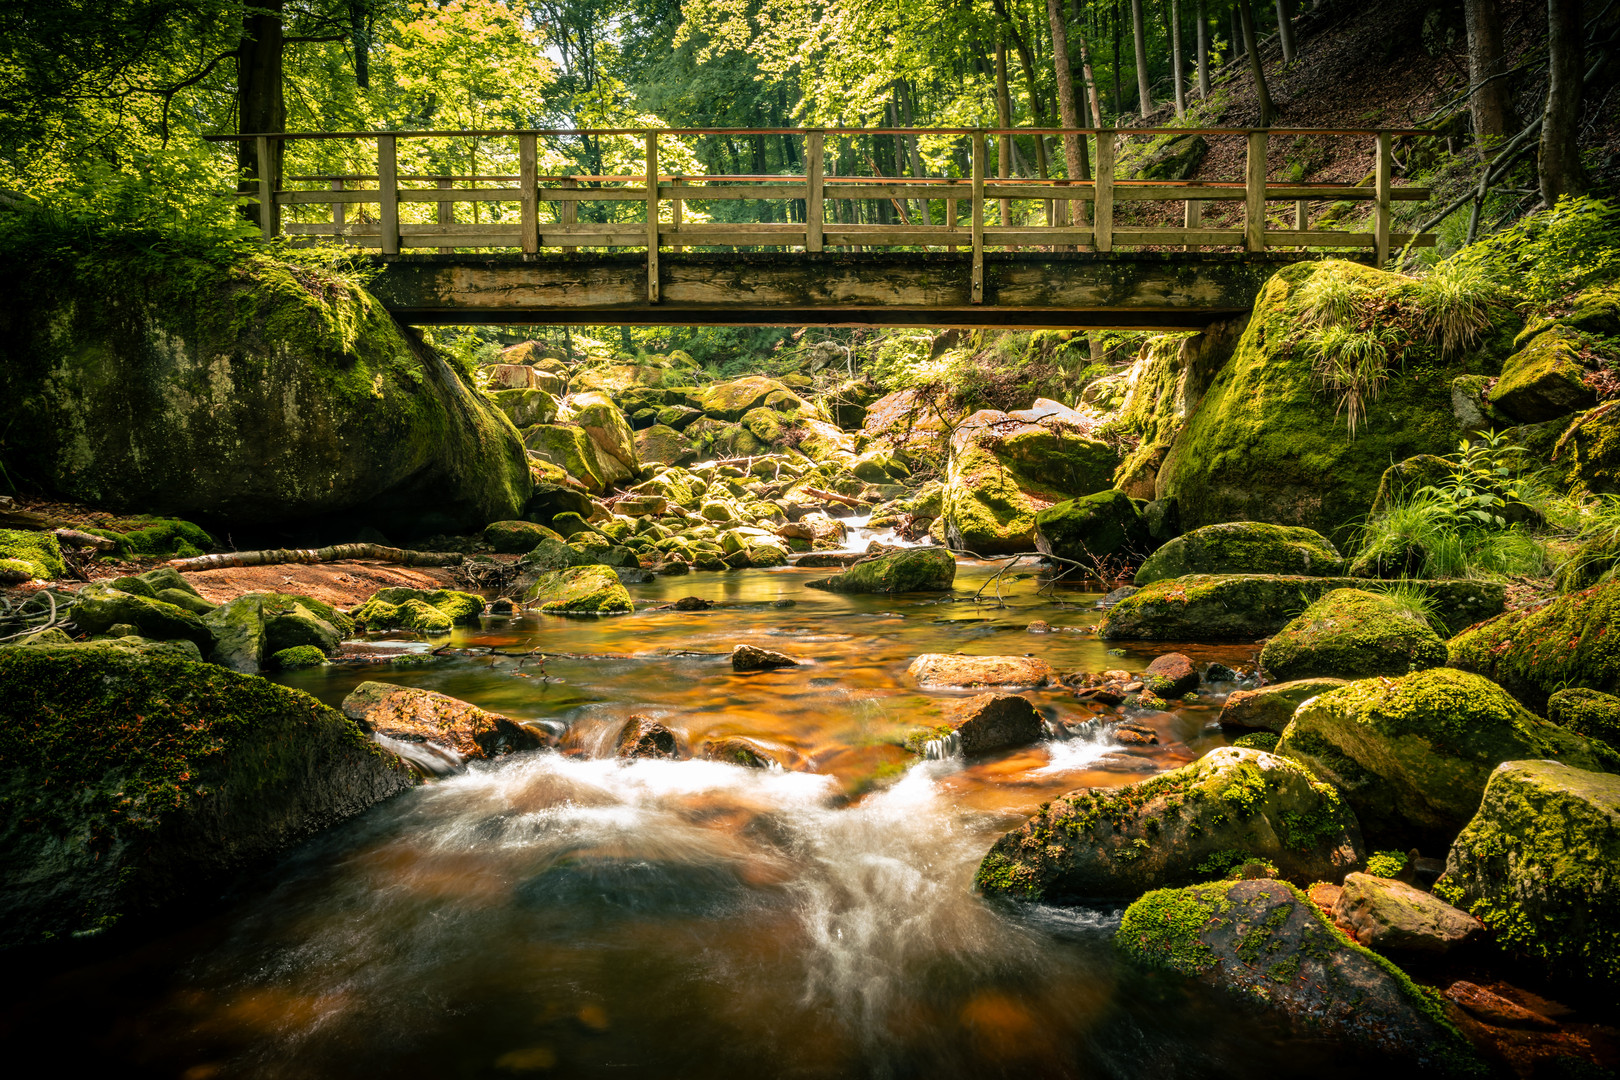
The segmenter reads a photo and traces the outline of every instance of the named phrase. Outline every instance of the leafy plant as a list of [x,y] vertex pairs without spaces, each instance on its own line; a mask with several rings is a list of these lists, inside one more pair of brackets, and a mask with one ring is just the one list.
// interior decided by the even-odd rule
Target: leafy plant
[[1312,359],[1314,374],[1324,388],[1338,395],[1339,401],[1335,414],[1345,412],[1351,438],[1366,413],[1368,403],[1376,398],[1387,382],[1392,353],[1399,355],[1403,339],[1398,327],[1387,325],[1352,327],[1342,323],[1333,323],[1313,332],[1307,337],[1306,346]]
[[1553,207],[1525,217],[1514,225],[1459,252],[1446,262],[1459,264],[1522,297],[1533,307],[1551,307],[1578,290],[1620,277],[1620,208],[1607,201],[1587,196],[1563,196]]
[[1398,851],[1381,851],[1373,854],[1367,861],[1367,874],[1382,878],[1395,878],[1404,870],[1408,862],[1407,855]]

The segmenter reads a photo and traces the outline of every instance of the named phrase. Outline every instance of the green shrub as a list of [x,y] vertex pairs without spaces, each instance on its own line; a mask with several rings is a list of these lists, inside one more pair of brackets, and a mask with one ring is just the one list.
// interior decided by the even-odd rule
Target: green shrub
[[1465,248],[1448,261],[1482,275],[1536,307],[1552,306],[1580,289],[1620,277],[1620,210],[1605,200],[1584,196],[1563,196],[1552,208],[1531,214],[1505,230]]
[[1398,851],[1381,851],[1374,854],[1368,859],[1366,872],[1373,876],[1384,878],[1395,878],[1405,869],[1408,860],[1406,855]]

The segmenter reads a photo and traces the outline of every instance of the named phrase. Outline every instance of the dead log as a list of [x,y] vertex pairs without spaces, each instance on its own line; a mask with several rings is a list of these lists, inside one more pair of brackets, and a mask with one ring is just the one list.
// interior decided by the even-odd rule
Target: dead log
[[374,544],[355,543],[338,545],[317,549],[282,549],[227,553],[172,560],[167,564],[181,572],[240,567],[291,564],[313,564],[338,561],[369,560],[408,566],[456,566],[465,560],[461,553],[420,552]]
[[834,502],[854,508],[868,508],[871,504],[867,502],[817,488],[808,486],[804,486],[801,490],[818,498]]
[[116,543],[111,539],[70,528],[59,528],[52,531],[61,546],[77,548],[91,548],[97,551],[108,551],[116,547]]

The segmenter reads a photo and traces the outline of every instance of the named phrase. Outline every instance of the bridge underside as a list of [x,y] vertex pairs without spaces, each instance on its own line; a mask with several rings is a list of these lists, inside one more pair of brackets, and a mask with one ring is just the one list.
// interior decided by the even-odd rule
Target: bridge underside
[[973,303],[973,267],[970,253],[659,253],[659,301],[650,303],[645,255],[406,255],[377,257],[382,269],[370,287],[388,309],[407,324],[469,324],[780,325],[1170,329],[1199,330],[1217,320],[1249,310],[1265,281],[1282,266],[1322,256],[1302,253],[986,253],[981,303]]

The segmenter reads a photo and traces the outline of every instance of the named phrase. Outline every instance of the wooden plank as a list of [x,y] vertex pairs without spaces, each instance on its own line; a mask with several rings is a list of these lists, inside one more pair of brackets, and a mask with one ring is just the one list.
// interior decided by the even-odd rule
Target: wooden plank
[[438,247],[441,253],[458,249],[489,247],[503,247],[518,248],[520,244],[520,230],[516,227],[483,233],[470,233],[406,232],[401,235],[400,246],[409,248]]
[[[577,223],[577,203],[570,201],[561,202],[559,218],[559,224],[565,229],[572,229]],[[577,186],[577,181],[565,178],[562,182],[564,192]],[[563,246],[563,254],[571,254],[577,251],[577,247]],[[543,193],[542,197],[546,197]]]
[[1392,248],[1403,248],[1409,243],[1415,247],[1433,247],[1437,245],[1438,239],[1437,234],[1431,233],[1418,234],[1414,240],[1413,234],[1401,233],[1390,233],[1390,241]]
[[575,230],[581,227],[577,225],[554,231],[542,226],[539,242],[541,247],[561,247],[565,254],[575,253],[582,247],[634,247],[646,244],[646,233],[644,223],[626,223],[616,226],[617,232],[595,232],[583,234]]
[[971,231],[972,263],[970,302],[974,304],[982,304],[984,300],[984,238],[985,134],[981,129],[972,135],[972,166]]
[[806,136],[808,184],[806,204],[806,251],[812,253],[822,253],[824,242],[823,233],[825,214],[824,210],[825,188],[823,172],[824,164],[824,134],[820,131],[813,131]]
[[[436,206],[436,222],[441,225],[454,225],[454,204],[440,199]],[[440,179],[437,183],[437,187],[446,191],[451,190],[451,181],[447,179]],[[438,254],[452,254],[453,248],[446,246],[438,248]]]
[[1163,228],[1115,227],[1112,234],[1116,242],[1133,245],[1216,246],[1239,245],[1243,243],[1244,231],[1236,229],[1202,229],[1194,230]]
[[462,222],[440,223],[407,223],[399,225],[399,234],[404,235],[415,235],[427,232],[431,232],[449,236],[460,234],[483,234],[495,229],[510,229],[514,237],[519,235],[519,223],[510,219],[505,222],[489,221],[477,223]]
[[[1201,227],[1202,201],[1190,199],[1184,203],[1184,227],[1189,233]],[[1189,237],[1182,250],[1195,251],[1199,245]]]
[[1114,239],[1113,215],[1115,198],[1115,155],[1114,132],[1100,132],[1096,139],[1096,153],[1094,191],[1094,249],[1100,253],[1113,251]]
[[271,153],[271,139],[265,135],[256,138],[257,180],[259,211],[258,215],[262,238],[268,242],[274,237],[276,226],[276,200]]
[[[371,189],[346,189],[340,193],[336,189],[324,191],[288,191],[278,192],[275,197],[280,205],[331,204],[356,202],[365,203],[374,203],[379,201],[380,191]],[[340,179],[333,183],[343,183]]]
[[1368,247],[1374,246],[1375,237],[1373,233],[1330,230],[1297,230],[1268,230],[1266,234],[1268,243],[1277,246],[1294,246],[1310,248]]
[[[332,203],[332,222],[336,234],[341,234],[346,222],[346,203],[341,201]],[[332,191],[342,191],[344,186],[344,180],[340,178],[330,180],[330,187]]]
[[1013,226],[1004,228],[986,228],[985,233],[986,243],[991,246],[1020,245],[1068,245],[1091,244],[1094,240],[1094,230],[1086,227]]
[[910,246],[943,246],[970,240],[970,235],[959,229],[952,230],[941,227],[830,224],[824,231],[824,244],[831,246],[856,246],[879,247]]
[[646,175],[646,225],[645,242],[647,249],[647,299],[649,304],[656,304],[659,299],[659,208],[658,185],[658,135],[650,131],[645,135]]
[[1249,133],[1247,144],[1244,229],[1245,233],[1244,249],[1253,252],[1263,251],[1266,245],[1265,232],[1266,171],[1267,165],[1268,135],[1263,130]]
[[[958,199],[949,197],[945,202],[945,226],[954,232],[958,231]],[[946,246],[948,251],[952,252],[956,251],[956,243],[950,243]]]
[[1376,137],[1375,168],[1375,189],[1376,193],[1374,219],[1376,265],[1382,267],[1389,260],[1391,217],[1390,208],[1391,172],[1391,138],[1388,132],[1380,131]]
[[399,253],[399,231],[396,141],[394,135],[379,135],[377,139],[378,159],[380,222],[380,244],[382,253],[386,255]]
[[[775,201],[807,199],[811,190],[808,184],[751,185],[743,186],[710,186],[688,183],[673,183],[659,186],[659,194],[662,199],[680,198],[696,201],[723,201],[754,200]],[[632,190],[636,198],[643,197],[642,189],[620,189]],[[879,195],[868,196],[887,198],[889,193],[885,192]],[[579,201],[591,201],[582,195]],[[587,189],[592,192],[604,189]]]
[[697,223],[678,226],[668,225],[660,227],[660,238],[664,244],[678,243],[689,246],[775,246],[798,245],[806,242],[806,228],[798,223],[772,224],[767,226],[723,223]]
[[521,248],[525,253],[538,252],[538,212],[537,149],[536,136],[531,135],[519,135],[520,193],[520,212]]
[[541,187],[538,197],[543,201],[553,201],[561,203],[576,202],[602,202],[625,201],[645,202],[646,190],[643,186],[605,188],[601,187],[581,188],[576,185],[588,178],[563,178],[557,187]]
[[[683,222],[683,214],[684,200],[676,198],[672,202],[672,228],[668,234],[679,237]],[[673,250],[677,253],[684,251],[684,247],[677,241],[673,246]]]

